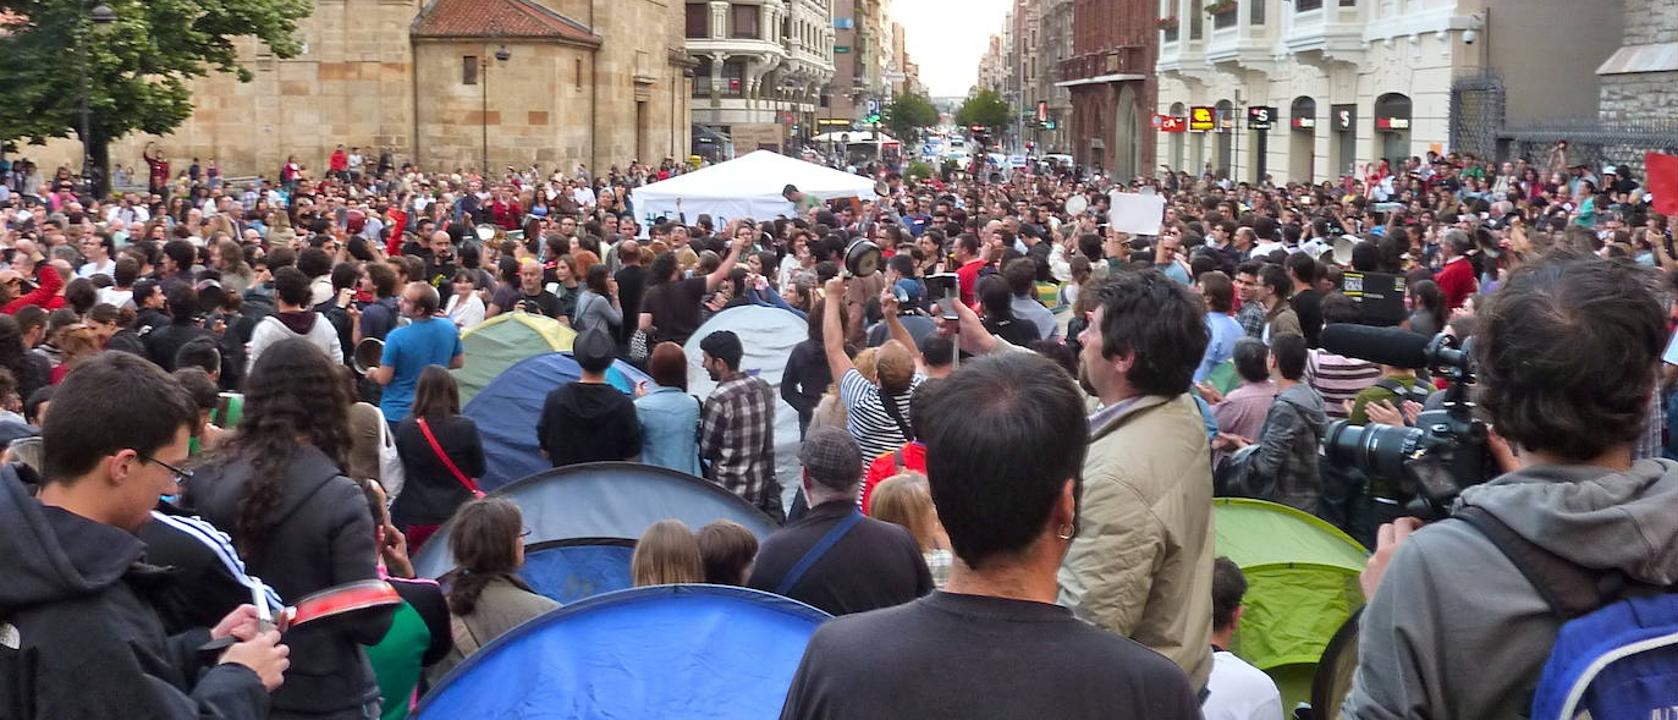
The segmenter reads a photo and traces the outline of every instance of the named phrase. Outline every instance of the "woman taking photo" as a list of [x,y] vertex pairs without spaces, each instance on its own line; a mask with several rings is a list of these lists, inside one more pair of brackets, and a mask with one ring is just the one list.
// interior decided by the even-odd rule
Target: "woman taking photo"
[[[186,503],[221,529],[228,529],[251,574],[263,578],[285,599],[295,600],[324,589],[378,578],[373,523],[360,485],[343,474],[351,442],[347,419],[351,400],[330,359],[306,339],[292,338],[273,344],[259,358],[248,376],[239,428],[187,482]],[[353,623],[320,623],[293,628],[286,633],[291,663],[283,686],[271,694],[272,718],[363,718],[377,715],[379,692],[363,648],[383,638],[392,618],[391,611],[367,610]]]
[[443,577],[447,602],[452,619],[454,647],[444,659],[428,670],[428,677],[435,683],[463,660],[504,633],[524,622],[559,607],[559,603],[536,593],[517,575],[524,562],[523,521],[517,505],[505,498],[481,498],[463,505],[455,515],[448,539],[449,549],[457,561],[457,569]]
[[481,440],[474,421],[461,415],[458,388],[453,376],[441,366],[431,365],[422,370],[416,389],[411,416],[400,423],[395,430],[395,444],[404,469],[404,487],[392,510],[394,522],[406,535],[411,550],[417,552],[429,536],[461,506],[477,494],[476,479],[485,472],[485,461]]

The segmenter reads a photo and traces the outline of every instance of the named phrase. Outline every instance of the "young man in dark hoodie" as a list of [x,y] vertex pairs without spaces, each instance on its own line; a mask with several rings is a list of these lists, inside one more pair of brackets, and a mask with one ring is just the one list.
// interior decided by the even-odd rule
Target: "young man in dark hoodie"
[[641,430],[634,404],[630,397],[607,383],[605,374],[615,357],[616,343],[604,329],[594,328],[581,333],[574,342],[573,356],[581,368],[580,379],[551,391],[547,396],[537,427],[538,442],[544,456],[550,459],[554,467],[587,462],[629,460],[639,455],[641,446]]
[[[59,386],[55,401],[65,411],[49,415],[44,425],[43,480],[38,497],[31,498],[14,465],[0,469],[0,556],[7,557],[8,580],[0,589],[0,716],[54,718],[148,717],[169,718],[264,718],[268,712],[268,692],[280,685],[289,654],[276,631],[259,632],[254,608],[242,605],[213,628],[166,637],[154,604],[168,581],[162,569],[141,562],[147,548],[134,534],[149,518],[160,495],[175,493],[196,412],[183,389],[153,364],[127,353],[105,353],[87,362]],[[220,653],[203,652],[206,642],[231,637],[236,641]]]
[[1563,620],[1536,587],[1477,525],[1487,517],[1524,542],[1580,570],[1601,588],[1614,570],[1627,582],[1667,588],[1678,580],[1678,464],[1665,460],[1633,460],[1633,449],[1647,422],[1667,334],[1664,308],[1645,269],[1589,256],[1534,263],[1513,272],[1482,312],[1473,347],[1477,369],[1475,399],[1499,438],[1492,446],[1507,474],[1463,490],[1450,518],[1419,529],[1414,517],[1381,526],[1377,548],[1362,578],[1369,602],[1362,616],[1357,670],[1341,718],[1505,718],[1523,716]]

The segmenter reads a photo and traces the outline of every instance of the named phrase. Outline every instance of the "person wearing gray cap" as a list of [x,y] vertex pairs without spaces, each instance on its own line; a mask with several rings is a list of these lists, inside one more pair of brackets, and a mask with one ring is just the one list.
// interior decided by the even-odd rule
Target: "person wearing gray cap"
[[617,343],[605,329],[591,328],[578,335],[574,341],[572,355],[582,370],[579,380],[549,391],[535,431],[542,454],[556,467],[587,462],[633,460],[640,454],[641,430],[634,404],[630,397],[607,383],[605,373],[613,363]]
[[855,440],[843,428],[827,427],[812,430],[801,445],[802,488],[812,508],[801,518],[765,539],[746,585],[793,598],[837,616],[899,605],[930,593],[933,581],[915,539],[904,528],[862,516],[857,504],[863,459]]

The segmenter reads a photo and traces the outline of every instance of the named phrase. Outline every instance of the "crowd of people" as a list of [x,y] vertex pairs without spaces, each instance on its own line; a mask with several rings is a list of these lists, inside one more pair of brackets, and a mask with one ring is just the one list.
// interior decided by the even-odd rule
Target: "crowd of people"
[[[450,369],[469,363],[460,334],[503,313],[542,315],[571,326],[580,379],[549,392],[530,436],[554,467],[605,460],[643,462],[712,480],[781,526],[765,539],[734,523],[655,523],[637,543],[630,571],[637,585],[701,582],[746,586],[796,599],[835,616],[812,639],[786,698],[783,718],[1014,717],[1282,718],[1276,685],[1230,652],[1246,581],[1214,545],[1213,496],[1258,496],[1322,517],[1370,546],[1357,673],[1345,704],[1316,716],[1511,718],[1523,713],[1564,616],[1507,549],[1509,534],[1581,572],[1663,587],[1678,580],[1670,500],[1678,487],[1664,351],[1673,322],[1674,230],[1624,168],[1573,165],[1564,144],[1546,158],[1501,163],[1436,153],[1322,184],[1251,184],[1173,171],[1119,183],[1066,168],[880,175],[882,197],[823,201],[787,185],[782,218],[638,217],[629,191],[683,170],[681,165],[435,173],[340,145],[318,176],[292,158],[276,177],[236,186],[196,160],[174,180],[160,150],[148,147],[149,191],[88,198],[62,169],[49,180],[23,161],[0,166],[0,399],[0,547],[13,577],[0,591],[1,708],[23,717],[404,718],[427,687],[497,636],[558,606],[521,580],[524,525],[518,505],[477,487],[488,460]],[[1335,420],[1409,427],[1447,398],[1445,373],[1370,361],[1324,348],[1324,328],[1351,323],[1472,341],[1473,391],[1495,469],[1463,479],[1455,507],[1479,514],[1420,525],[1415,483],[1329,460],[1318,450]],[[749,349],[729,330],[698,338],[710,395],[689,394],[686,345],[709,317],[744,304],[781,308],[809,323],[775,386],[741,364]],[[387,580],[402,601],[340,622],[271,627],[262,618],[320,590]],[[1109,191],[1149,192],[1166,200],[1158,234],[1133,236],[1108,227]],[[416,577],[410,556],[444,524],[457,568],[436,582]],[[798,414],[800,476],[777,476],[774,417],[783,404]],[[652,379],[626,394],[607,379],[613,363],[634,363]],[[857,249],[879,252],[878,272],[857,272]]]

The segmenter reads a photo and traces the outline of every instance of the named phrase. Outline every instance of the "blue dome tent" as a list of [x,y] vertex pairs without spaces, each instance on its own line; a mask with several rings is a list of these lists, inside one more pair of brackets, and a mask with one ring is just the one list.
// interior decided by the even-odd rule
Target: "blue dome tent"
[[[637,463],[612,462],[584,464],[546,470],[496,490],[493,495],[510,499],[520,507],[528,535],[525,578],[542,593],[563,602],[589,594],[628,587],[628,558],[635,540],[656,521],[673,517],[696,529],[717,519],[735,520],[762,539],[776,529],[772,520],[740,497],[708,481],[665,468]],[[452,525],[444,524],[413,559],[416,571],[423,577],[439,577],[456,566],[446,544]]]
[[[478,483],[486,492],[550,468],[551,464],[541,456],[536,435],[536,428],[547,394],[555,388],[580,379],[581,369],[569,353],[554,352],[530,357],[511,366],[482,389],[464,408],[463,414],[475,421],[483,443],[487,471]],[[608,383],[631,396],[637,383],[651,378],[627,363],[615,361],[607,373]]]
[[828,616],[821,611],[789,599],[746,588],[705,585],[670,585],[634,589],[597,596],[555,610],[522,624],[466,659],[427,694],[414,716],[420,720],[545,717],[590,720],[633,718],[700,718],[754,720],[777,717],[809,637]]

